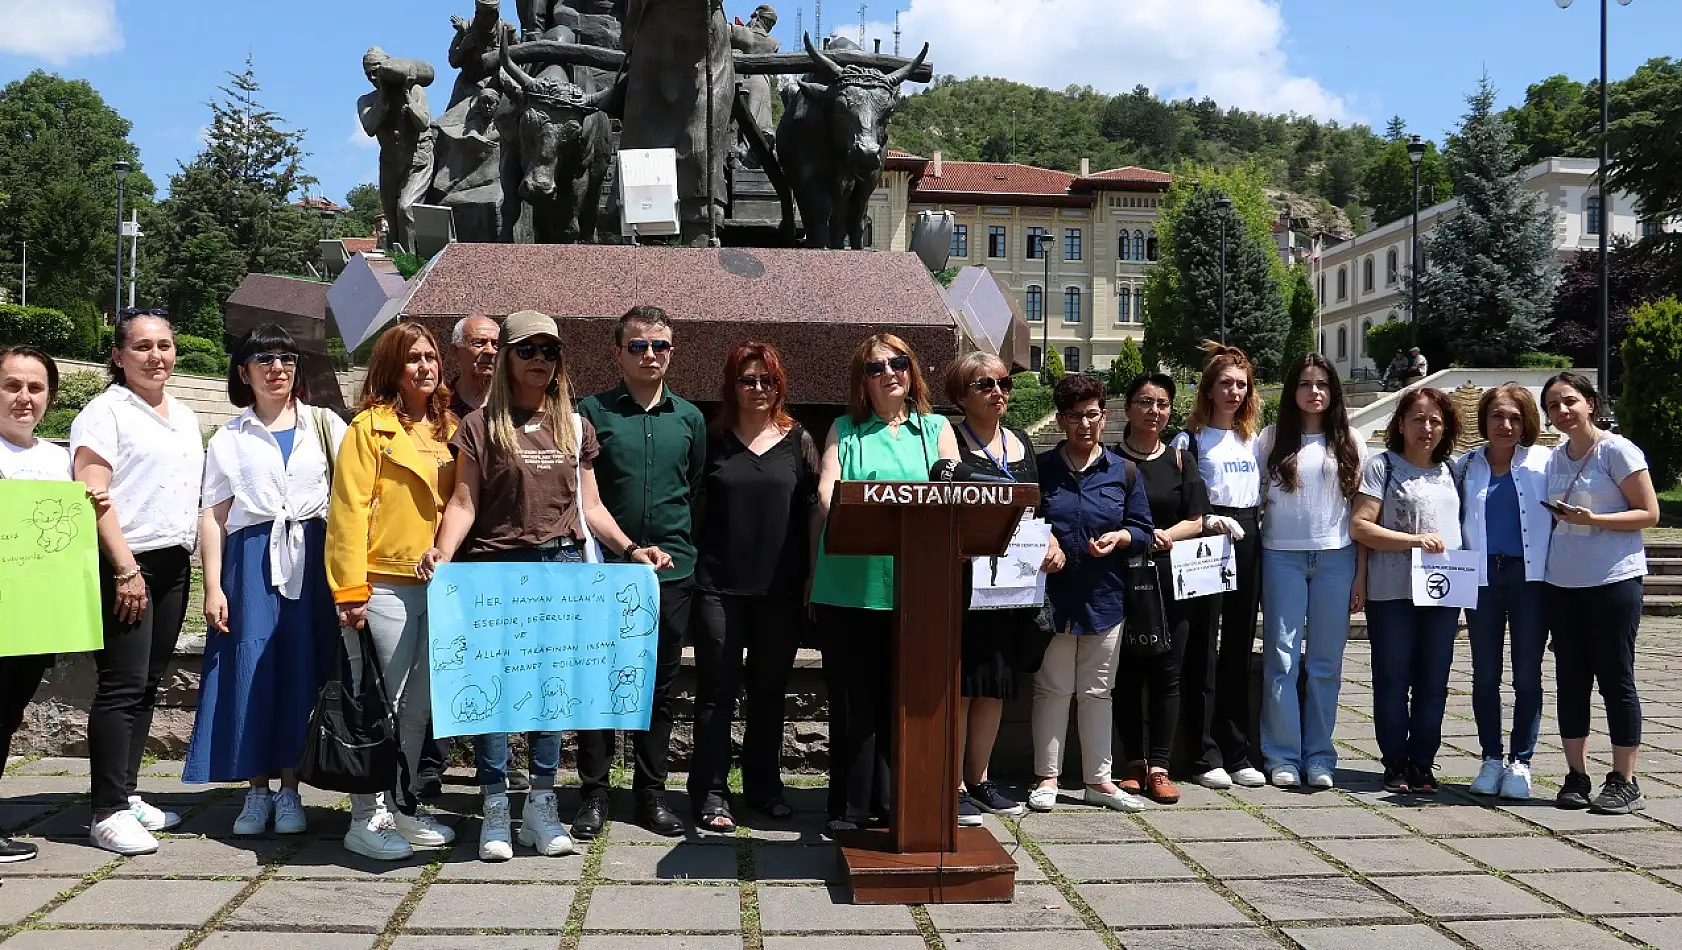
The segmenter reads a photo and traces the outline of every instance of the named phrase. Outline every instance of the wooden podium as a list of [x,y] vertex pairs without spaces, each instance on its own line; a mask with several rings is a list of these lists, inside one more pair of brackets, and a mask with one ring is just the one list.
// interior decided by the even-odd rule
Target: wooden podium
[[965,558],[1003,555],[1024,509],[1038,505],[1038,486],[1012,483],[860,482],[840,482],[830,513],[825,544],[829,554],[893,556],[896,560],[896,623],[891,659],[891,695],[895,714],[889,759],[892,779],[889,828],[838,834],[842,864],[856,904],[1010,901],[1014,890],[1015,863],[987,828],[957,826],[959,664],[962,621],[962,569]]

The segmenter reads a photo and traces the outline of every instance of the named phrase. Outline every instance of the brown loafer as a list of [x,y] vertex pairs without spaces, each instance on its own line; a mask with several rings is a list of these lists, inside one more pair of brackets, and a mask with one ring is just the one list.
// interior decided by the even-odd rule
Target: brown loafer
[[1129,767],[1127,776],[1116,784],[1123,791],[1133,795],[1142,795],[1144,787],[1148,784],[1148,768],[1142,763],[1134,763]]
[[1145,795],[1152,800],[1161,804],[1173,804],[1178,802],[1180,798],[1180,793],[1166,772],[1150,772],[1147,778],[1145,788]]

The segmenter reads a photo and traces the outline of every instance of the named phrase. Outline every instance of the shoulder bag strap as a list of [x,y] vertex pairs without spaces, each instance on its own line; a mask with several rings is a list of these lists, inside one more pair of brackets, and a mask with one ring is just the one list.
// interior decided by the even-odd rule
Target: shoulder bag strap
[[329,410],[321,407],[311,407],[310,415],[315,426],[318,444],[325,459],[326,477],[330,492],[334,477],[335,463],[335,454],[334,447],[331,443],[331,435],[327,417]]
[[590,530],[585,516],[582,495],[582,423],[580,414],[575,412],[571,415],[574,435],[577,446],[575,450],[575,480],[574,484],[575,504],[578,510],[579,529],[582,536],[584,557],[587,563],[602,563],[602,556],[599,545]]

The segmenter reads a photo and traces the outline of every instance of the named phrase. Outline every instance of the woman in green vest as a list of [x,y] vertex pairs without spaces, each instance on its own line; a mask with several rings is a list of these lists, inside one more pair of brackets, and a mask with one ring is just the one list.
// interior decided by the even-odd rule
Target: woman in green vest
[[[820,530],[813,530],[812,579],[808,598],[818,623],[829,702],[830,750],[829,830],[848,831],[886,819],[888,812],[890,727],[892,718],[889,656],[894,608],[895,568],[892,556],[835,556],[825,552]],[[851,359],[848,413],[834,423],[823,453],[813,526],[823,525],[838,480],[925,481],[935,461],[958,458],[957,442],[945,419],[931,411],[928,387],[912,348],[897,336],[879,333],[863,341]]]

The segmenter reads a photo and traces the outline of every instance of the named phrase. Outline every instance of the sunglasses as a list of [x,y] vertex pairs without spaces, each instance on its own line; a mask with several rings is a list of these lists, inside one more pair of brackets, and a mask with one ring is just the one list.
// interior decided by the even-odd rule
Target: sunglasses
[[559,343],[539,343],[522,341],[513,345],[514,355],[523,360],[531,360],[535,358],[541,353],[543,359],[550,362],[558,362],[561,354],[561,349]]
[[737,382],[740,387],[745,390],[757,390],[761,389],[774,392],[777,388],[775,378],[768,374],[761,375],[745,374],[738,377]]
[[672,342],[667,340],[650,340],[636,339],[625,344],[624,348],[633,355],[640,357],[651,350],[657,355],[667,354],[673,347]]
[[979,377],[968,384],[969,388],[978,393],[986,393],[995,390],[1008,394],[1014,389],[1014,381],[1010,376],[996,378],[992,377]]
[[282,368],[289,369],[294,368],[299,360],[297,354],[286,352],[262,352],[252,355],[247,362],[261,367],[265,367],[278,363]]
[[170,316],[168,309],[160,308],[143,309],[137,308],[123,308],[118,313],[119,318],[154,317],[168,320]]
[[868,377],[873,378],[879,377],[891,370],[897,373],[907,371],[911,365],[911,357],[901,354],[886,360],[877,360],[864,363],[864,369]]

